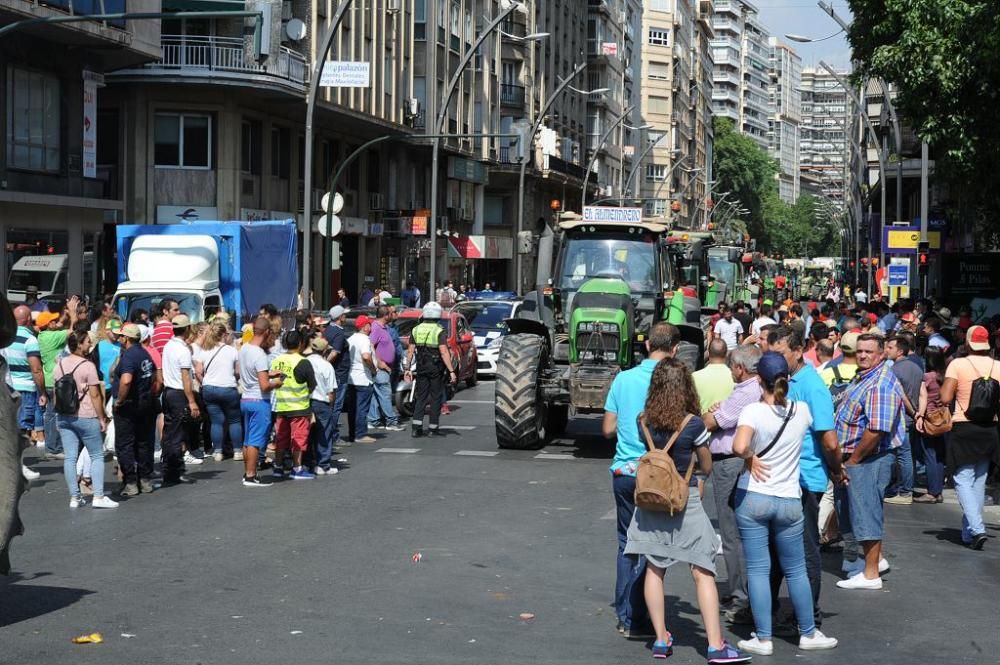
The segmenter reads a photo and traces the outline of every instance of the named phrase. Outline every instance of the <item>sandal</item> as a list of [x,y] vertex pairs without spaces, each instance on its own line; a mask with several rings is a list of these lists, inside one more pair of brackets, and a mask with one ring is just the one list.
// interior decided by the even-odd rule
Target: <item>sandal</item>
[[92,478],[80,478],[78,482],[82,495],[87,496],[93,495]]
[[665,659],[672,654],[672,645],[673,643],[672,634],[668,633],[667,641],[661,641],[657,640],[652,647],[652,654],[654,659]]

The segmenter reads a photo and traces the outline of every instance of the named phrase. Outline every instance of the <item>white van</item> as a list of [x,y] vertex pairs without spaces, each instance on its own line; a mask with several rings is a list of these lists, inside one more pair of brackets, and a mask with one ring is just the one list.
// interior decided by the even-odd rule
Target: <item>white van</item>
[[[26,289],[30,286],[37,287],[39,300],[51,295],[67,296],[68,255],[64,254],[22,256],[12,266],[7,282],[7,297],[10,302],[24,302],[26,298]],[[92,285],[94,277],[94,254],[88,251],[84,256],[84,285]]]

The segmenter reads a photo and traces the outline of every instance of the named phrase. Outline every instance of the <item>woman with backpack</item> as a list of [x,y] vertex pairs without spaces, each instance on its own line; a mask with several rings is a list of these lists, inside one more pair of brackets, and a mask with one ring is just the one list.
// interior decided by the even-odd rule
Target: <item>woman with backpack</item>
[[101,382],[95,364],[87,357],[91,350],[92,342],[88,332],[71,332],[66,339],[70,355],[59,359],[53,370],[55,410],[57,414],[57,427],[64,446],[64,474],[71,496],[70,507],[74,508],[85,505],[77,475],[77,461],[81,446],[87,450],[92,461],[93,498],[92,502],[93,508],[115,508],[119,505],[104,494],[104,468],[103,435],[108,423],[101,394]]
[[658,363],[654,369],[643,413],[639,415],[638,428],[649,450],[665,449],[673,463],[672,485],[684,484],[678,488],[681,496],[671,498],[687,505],[672,513],[643,508],[640,494],[645,456],[640,461],[637,473],[637,506],[627,533],[626,554],[646,557],[644,596],[656,636],[653,648],[654,659],[667,658],[672,652],[673,638],[665,626],[664,577],[667,567],[678,562],[688,563],[692,572],[708,644],[707,657],[709,663],[745,663],[751,659],[724,641],[721,630],[718,593],[715,581],[716,536],[710,521],[702,506],[697,477],[692,474],[696,462],[702,474],[710,474],[712,463],[708,446],[709,435],[700,416],[700,404],[690,370],[677,359],[667,358]]
[[211,323],[199,349],[194,356],[195,373],[201,385],[201,394],[211,422],[210,435],[213,447],[213,459],[218,462],[223,460],[223,446],[227,428],[236,461],[243,459],[243,434],[239,392],[237,388],[239,373],[238,352],[232,344],[232,334],[224,320]]
[[990,337],[986,327],[975,325],[968,330],[966,343],[969,349],[968,357],[954,359],[948,366],[940,392],[941,403],[949,404],[954,400],[955,406],[947,449],[947,466],[951,469],[956,490],[963,512],[961,536],[963,543],[976,550],[982,550],[987,539],[983,517],[986,478],[991,460],[1000,462],[1000,445],[996,421],[1000,374],[1000,364],[990,356]]
[[914,503],[942,503],[945,472],[946,438],[948,434],[937,431],[951,428],[951,416],[948,404],[941,400],[941,389],[945,379],[946,360],[944,351],[937,347],[927,347],[924,356],[926,370],[923,376],[918,409],[915,419],[915,425],[920,435],[920,452],[926,468],[927,493],[913,498]]
[[806,650],[830,649],[837,646],[837,640],[826,636],[815,627],[813,597],[807,574],[803,538],[804,520],[799,479],[800,454],[803,442],[812,423],[812,417],[807,402],[791,402],[786,399],[789,387],[789,368],[784,356],[775,352],[763,353],[758,365],[758,377],[764,394],[760,402],[746,406],[740,415],[733,445],[733,453],[749,461],[748,468],[740,477],[734,495],[735,511],[746,561],[749,596],[756,632],[752,638],[738,643],[740,649],[761,655],[773,655],[772,626],[772,597],[770,585],[771,560],[768,542],[774,543],[799,625],[799,648]]

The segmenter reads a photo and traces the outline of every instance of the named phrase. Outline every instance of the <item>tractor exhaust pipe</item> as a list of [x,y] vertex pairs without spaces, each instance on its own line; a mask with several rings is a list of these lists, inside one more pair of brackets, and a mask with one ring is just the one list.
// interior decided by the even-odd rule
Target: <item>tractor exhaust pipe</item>
[[550,272],[551,272],[555,240],[555,236],[550,225],[546,223],[539,238],[536,274],[536,305],[540,320],[551,329],[555,323],[547,314],[551,311],[544,307],[544,289],[549,286]]

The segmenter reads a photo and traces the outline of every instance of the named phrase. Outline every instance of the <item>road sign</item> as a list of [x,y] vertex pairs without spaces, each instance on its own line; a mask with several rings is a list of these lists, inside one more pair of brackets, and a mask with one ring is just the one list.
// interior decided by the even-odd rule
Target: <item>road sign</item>
[[317,224],[319,233],[324,237],[335,237],[340,234],[342,227],[340,218],[334,214],[330,214],[328,215],[322,215],[319,219]]
[[888,278],[890,287],[904,287],[908,286],[909,270],[909,266],[901,264],[894,263],[889,266]]
[[321,206],[322,210],[338,215],[342,210],[344,206],[344,201],[343,197],[339,192],[334,193],[331,201],[331,194],[328,192],[323,194],[321,201]]

